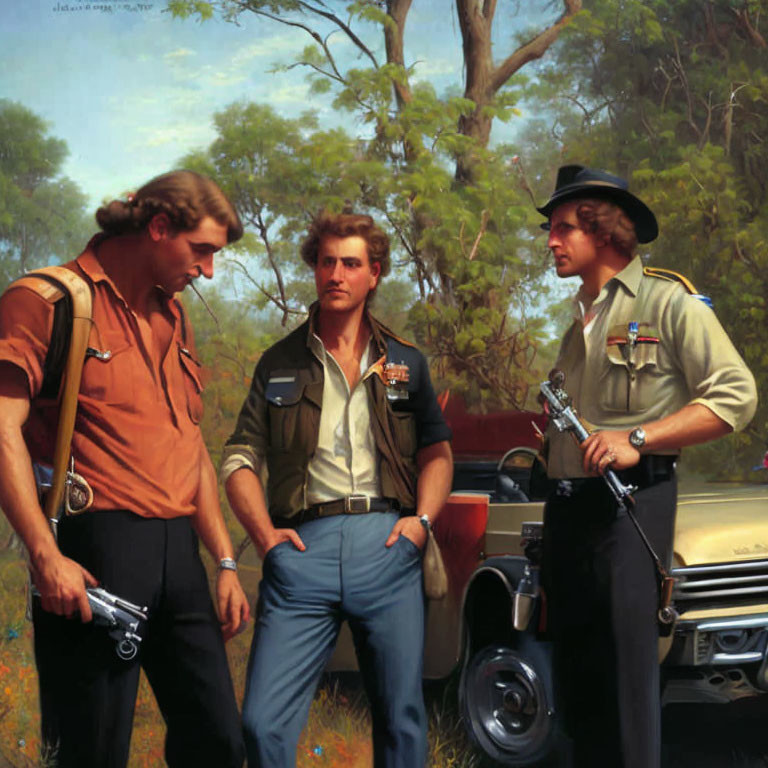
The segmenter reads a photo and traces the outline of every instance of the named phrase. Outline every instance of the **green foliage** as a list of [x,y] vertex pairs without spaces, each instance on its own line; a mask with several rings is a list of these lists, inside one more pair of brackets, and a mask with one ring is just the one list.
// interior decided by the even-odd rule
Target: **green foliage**
[[[526,157],[529,165],[541,163],[542,168],[570,161],[608,168],[632,178],[632,186],[658,215],[661,233],[657,242],[643,249],[651,263],[685,273],[701,292],[712,297],[719,318],[756,376],[759,392],[768,392],[768,355],[764,335],[768,289],[768,101],[768,61],[765,44],[766,1],[735,5],[725,0],[704,4],[690,0],[605,0],[578,16],[555,50],[555,61],[542,69],[539,82],[527,93],[533,105],[550,109],[555,131],[542,121],[528,129]],[[747,467],[764,452],[768,431],[768,405],[762,403],[749,431],[729,442],[733,458],[723,472],[733,475],[735,466]],[[536,182],[543,200],[551,187],[551,169]],[[703,449],[691,453],[691,462],[700,466],[713,455]]]
[[200,0],[169,0],[167,7],[173,16],[180,18],[186,18],[190,16],[197,15],[201,21],[211,18],[213,14],[213,3],[207,2]]
[[[540,279],[548,264],[540,245],[531,243],[527,228],[537,219],[530,206],[529,192],[512,160],[515,151],[506,145],[492,150],[466,126],[478,114],[482,120],[509,120],[517,114],[528,79],[518,74],[480,103],[452,91],[442,96],[427,82],[411,83],[411,70],[396,56],[379,63],[381,45],[369,41],[403,33],[387,5],[375,0],[310,4],[282,0],[236,3],[225,0],[212,4],[228,18],[249,12],[308,32],[307,43],[292,66],[278,66],[277,72],[304,66],[312,93],[331,95],[333,109],[352,115],[366,138],[352,136],[343,131],[321,131],[313,115],[286,121],[268,107],[245,103],[233,105],[215,117],[219,139],[205,152],[183,163],[213,173],[232,197],[252,234],[229,257],[254,285],[258,307],[277,306],[284,324],[292,323],[313,294],[296,254],[311,215],[321,208],[338,211],[346,206],[370,214],[390,231],[395,265],[405,282],[376,306],[402,323],[408,309],[408,331],[433,355],[439,388],[451,387],[483,407],[524,407],[531,382],[538,379],[537,351],[546,341],[546,326],[535,308],[548,291]],[[331,31],[343,36],[359,55],[352,66],[342,66],[331,46]],[[176,15],[199,13],[198,3],[176,1],[171,8]]]
[[64,141],[48,136],[45,122],[23,105],[0,99],[0,289],[27,270],[53,262],[69,260],[79,253],[86,241],[88,230],[84,214],[86,199],[74,183],[59,174],[67,152]]

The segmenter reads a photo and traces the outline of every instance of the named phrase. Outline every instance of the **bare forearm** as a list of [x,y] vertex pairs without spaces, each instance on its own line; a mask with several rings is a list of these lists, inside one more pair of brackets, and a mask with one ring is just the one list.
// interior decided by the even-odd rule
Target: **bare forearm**
[[232,558],[234,552],[229,534],[226,527],[220,507],[218,494],[216,473],[206,450],[203,446],[201,452],[200,484],[198,489],[197,510],[192,520],[193,525],[204,545],[217,562],[224,558]]
[[275,529],[268,512],[262,485],[257,475],[250,468],[244,467],[233,472],[226,481],[225,487],[230,506],[261,554],[268,549],[275,536]]
[[453,473],[452,453],[448,441],[444,441],[422,448],[416,457],[419,470],[417,490],[417,512],[419,516],[426,514],[432,522],[436,519],[444,505],[450,493]]
[[5,423],[0,426],[0,464],[3,468],[0,478],[0,506],[14,529],[24,543],[29,553],[31,562],[35,565],[58,554],[58,549],[49,524],[38,501],[30,457],[20,428]]
[[88,571],[74,561],[63,556],[59,550],[48,522],[38,502],[30,456],[22,435],[22,426],[30,415],[25,376],[16,369],[5,369],[0,380],[0,468],[0,505],[28,550],[34,582],[40,592],[42,608],[60,615],[72,616],[78,611],[83,621],[91,621],[91,611],[85,590],[86,586],[95,586],[98,582]]
[[684,407],[675,413],[656,421],[643,426],[646,434],[646,443],[641,453],[650,453],[695,445],[716,439],[730,433],[732,428],[707,407],[698,402]]
[[584,453],[584,470],[588,473],[601,473],[609,463],[616,470],[626,469],[637,464],[643,454],[650,454],[677,449],[706,442],[724,436],[732,431],[730,426],[704,405],[696,403],[684,407],[675,413],[656,421],[640,424],[645,432],[646,440],[641,452],[629,443],[630,430],[607,430],[594,432],[581,446]]

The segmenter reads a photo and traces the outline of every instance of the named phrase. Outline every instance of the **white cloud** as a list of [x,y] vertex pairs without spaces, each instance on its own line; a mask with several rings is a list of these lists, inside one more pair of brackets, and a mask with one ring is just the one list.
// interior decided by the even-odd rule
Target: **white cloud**
[[420,59],[417,55],[414,67],[415,76],[419,79],[423,79],[448,75],[453,75],[461,71],[461,65],[454,60],[446,58],[431,58],[427,57]]
[[294,52],[302,47],[301,38],[294,32],[273,36],[263,39],[256,43],[249,44],[241,47],[233,54],[230,60],[230,65],[236,67],[242,66],[249,63],[254,59],[281,54]]
[[204,146],[213,139],[213,131],[207,123],[178,123],[169,126],[147,129],[139,132],[132,148],[139,148],[143,147],[154,148],[173,144],[174,154],[183,153],[185,149],[200,146]]
[[268,97],[271,105],[284,104],[299,103],[304,105],[309,108],[313,106],[312,101],[309,96],[307,84],[302,83],[283,86],[279,88],[270,88]]
[[180,48],[173,51],[169,52],[164,55],[164,58],[168,60],[176,60],[185,58],[194,55],[195,53],[193,50],[185,48]]

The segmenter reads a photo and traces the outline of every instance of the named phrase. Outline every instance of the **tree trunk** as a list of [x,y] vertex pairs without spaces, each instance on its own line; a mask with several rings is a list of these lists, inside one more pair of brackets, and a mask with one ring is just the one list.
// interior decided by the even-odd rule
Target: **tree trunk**
[[[466,75],[464,96],[475,103],[474,112],[460,118],[458,128],[463,135],[474,138],[480,147],[488,147],[493,118],[484,109],[491,105],[496,94],[511,77],[528,62],[542,57],[557,38],[561,30],[581,8],[583,0],[564,0],[564,12],[557,21],[534,38],[521,46],[496,67],[493,63],[491,35],[497,0],[455,0],[462,37]],[[476,157],[470,153],[457,159],[456,178],[460,183],[472,183]]]

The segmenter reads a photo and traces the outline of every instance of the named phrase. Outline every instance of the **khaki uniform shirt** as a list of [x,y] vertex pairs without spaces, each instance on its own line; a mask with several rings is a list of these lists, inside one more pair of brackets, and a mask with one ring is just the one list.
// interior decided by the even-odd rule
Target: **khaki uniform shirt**
[[[566,374],[564,385],[580,415],[594,427],[600,429],[631,429],[670,415],[688,404],[701,403],[736,430],[742,429],[754,415],[757,400],[754,378],[721,326],[714,312],[704,302],[692,296],[678,282],[644,275],[642,263],[638,255],[603,287],[594,304],[596,312],[586,331],[581,320],[577,318],[564,337],[556,366]],[[583,477],[582,454],[570,433],[559,433],[551,424],[548,435],[550,440],[548,472],[552,478]],[[638,322],[638,339],[634,347],[628,342],[628,326],[631,320]]]

